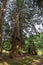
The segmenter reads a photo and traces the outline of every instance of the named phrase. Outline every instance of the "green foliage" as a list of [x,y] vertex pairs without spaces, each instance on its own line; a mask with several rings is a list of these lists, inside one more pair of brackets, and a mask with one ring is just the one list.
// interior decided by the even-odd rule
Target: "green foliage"
[[22,8],[23,6],[24,0],[16,0],[17,2],[17,7],[20,8],[18,7]]
[[43,33],[39,33],[41,34],[34,36],[34,43],[37,49],[37,51],[38,55],[42,55],[43,53]]
[[[43,51],[42,52],[43,48],[43,33],[38,34],[40,35],[31,36],[30,38],[25,38],[24,50],[28,52],[31,50],[31,53],[34,47],[34,50],[36,50],[39,55],[40,52],[40,55]],[[35,49],[35,48],[36,48],[37,49]]]
[[38,49],[39,48],[43,48],[43,33],[40,33],[39,35],[34,38],[34,42]]
[[9,40],[7,41],[5,41],[3,47],[5,50],[10,50],[12,47],[12,45]]
[[28,51],[29,39],[27,38],[25,38],[24,41],[23,49],[28,52]]

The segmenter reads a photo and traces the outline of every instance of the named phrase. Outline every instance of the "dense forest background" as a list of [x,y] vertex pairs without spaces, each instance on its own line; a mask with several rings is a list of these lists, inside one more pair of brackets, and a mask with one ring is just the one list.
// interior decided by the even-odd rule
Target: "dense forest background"
[[8,51],[9,55],[10,56],[18,54],[16,55],[22,55],[26,53],[33,55],[38,55],[36,54],[43,55],[43,0],[0,0],[0,53],[4,52],[7,53]]

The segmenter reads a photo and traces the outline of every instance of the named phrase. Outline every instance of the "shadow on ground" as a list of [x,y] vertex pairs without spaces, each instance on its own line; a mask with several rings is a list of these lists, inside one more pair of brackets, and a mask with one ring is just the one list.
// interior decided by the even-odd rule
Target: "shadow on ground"
[[10,59],[10,58],[6,56],[4,57],[0,57],[0,65],[43,65],[43,56],[37,56],[33,55],[35,56],[31,56],[19,57],[15,57],[12,59]]

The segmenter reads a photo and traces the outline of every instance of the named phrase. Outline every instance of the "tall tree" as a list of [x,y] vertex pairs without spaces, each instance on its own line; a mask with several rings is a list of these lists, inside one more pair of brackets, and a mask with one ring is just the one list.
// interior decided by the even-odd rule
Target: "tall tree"
[[0,3],[0,49],[1,47],[0,52],[2,52],[2,25],[4,17],[5,10],[6,2],[8,0],[4,1],[6,0],[1,0]]
[[[29,35],[32,35],[33,33],[37,33],[38,32],[35,27],[35,23],[37,23],[39,21],[39,18],[35,18],[37,16],[38,17],[38,15],[40,14],[40,9],[38,8],[38,6],[36,6],[36,4],[34,4],[33,0],[32,1],[31,0],[10,0],[7,2],[6,14],[5,14],[5,19],[8,24],[10,22],[10,25],[12,28],[13,29],[13,32],[12,32],[12,44],[13,44],[12,51],[11,53],[13,53],[15,51],[16,47],[18,48],[19,47],[19,49],[21,48],[23,41],[22,35],[25,32],[25,33],[29,33]],[[12,23],[14,27],[12,27]],[[37,19],[38,21],[35,20]],[[33,5],[35,5],[33,6]],[[20,45],[18,46],[18,45]]]
[[[0,16],[0,47],[1,47],[2,44],[2,19],[1,19],[1,16]],[[0,48],[0,52],[1,52],[1,48]],[[1,13],[1,10],[0,10],[0,13]],[[1,14],[0,15],[1,15]]]

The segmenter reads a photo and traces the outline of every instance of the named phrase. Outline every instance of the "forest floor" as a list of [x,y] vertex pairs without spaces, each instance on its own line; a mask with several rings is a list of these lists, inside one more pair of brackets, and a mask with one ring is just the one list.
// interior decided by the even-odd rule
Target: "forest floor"
[[27,54],[26,56],[20,57],[14,57],[11,59],[8,57],[7,56],[3,57],[0,56],[0,65],[43,65],[43,56],[34,55],[30,55],[28,56]]

